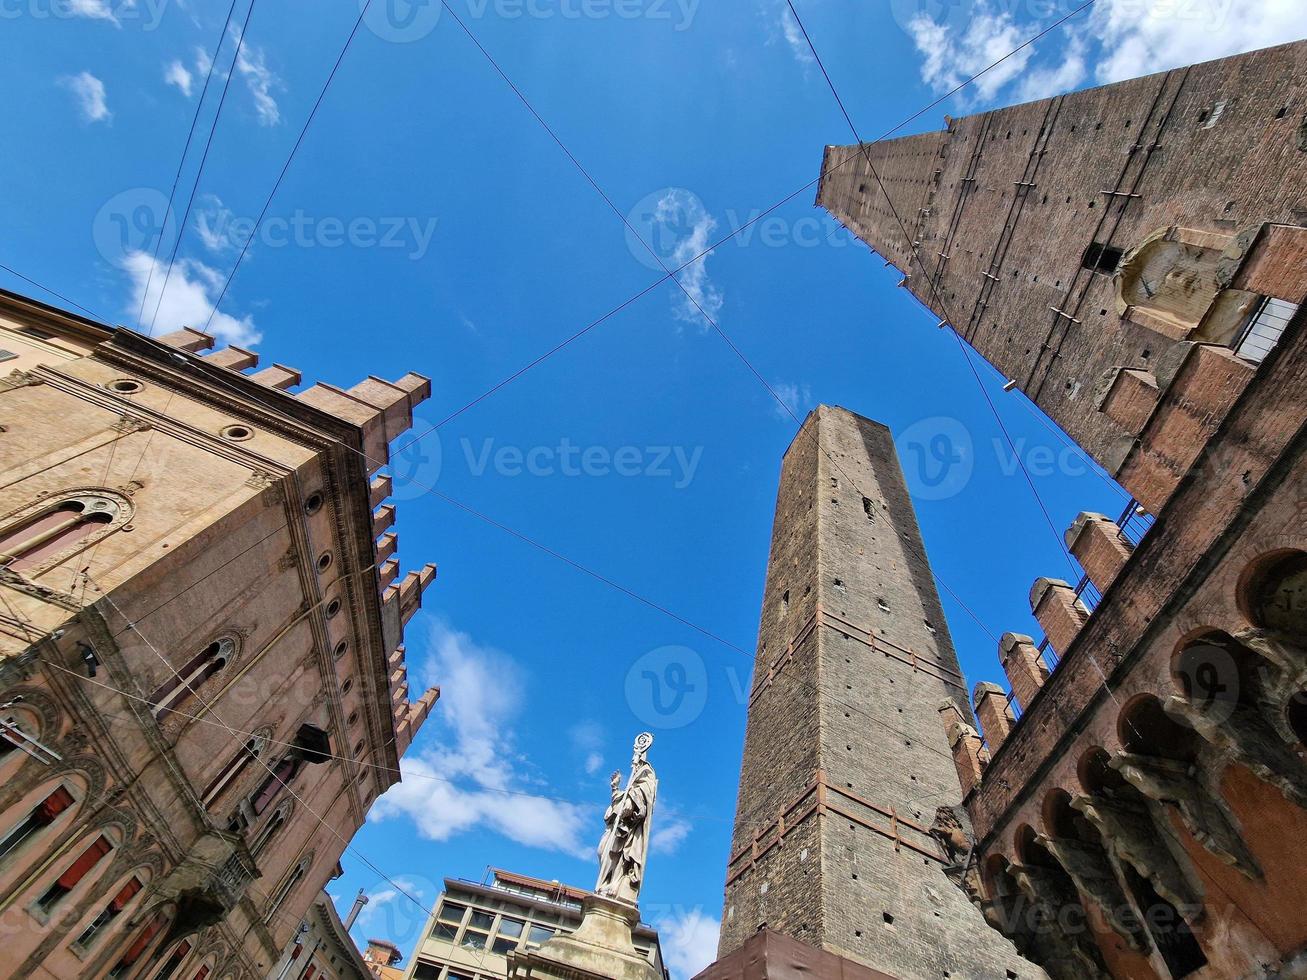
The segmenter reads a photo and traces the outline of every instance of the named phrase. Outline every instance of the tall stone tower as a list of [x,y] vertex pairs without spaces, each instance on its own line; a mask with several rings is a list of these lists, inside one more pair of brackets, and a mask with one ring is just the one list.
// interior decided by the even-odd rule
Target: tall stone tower
[[719,953],[723,958],[706,976],[731,977],[730,955],[761,932],[805,943],[817,957],[836,962],[836,956],[904,980],[945,977],[994,978],[1038,976],[1038,971],[986,925],[980,913],[944,874],[945,857],[929,830],[939,806],[956,804],[963,794],[940,720],[941,702],[970,719],[967,697],[891,435],[884,426],[840,408],[823,405],[810,414],[784,457],[760,627]]
[[902,284],[965,339],[1155,513],[1191,460],[1139,440],[1151,411],[1177,377],[1218,398],[1238,387],[1236,357],[1259,363],[1279,336],[1299,296],[1283,290],[1284,271],[1307,263],[1302,251],[1275,248],[1307,221],[1307,134],[1300,80],[1307,74],[1307,40],[948,121],[945,130],[866,145],[825,147],[817,202],[903,274]]

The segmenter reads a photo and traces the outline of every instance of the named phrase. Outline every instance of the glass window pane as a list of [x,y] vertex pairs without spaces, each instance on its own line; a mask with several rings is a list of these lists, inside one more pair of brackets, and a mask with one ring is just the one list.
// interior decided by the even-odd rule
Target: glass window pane
[[506,955],[517,947],[517,940],[513,938],[500,936],[495,939],[491,950],[498,955]]
[[479,929],[490,930],[494,921],[494,915],[488,912],[473,910],[470,920],[469,925]]
[[502,936],[517,938],[521,936],[523,931],[524,925],[522,921],[504,917],[500,921],[499,934]]
[[549,928],[537,925],[532,925],[529,934],[529,941],[533,943],[540,944],[553,937],[555,930]]
[[437,922],[433,928],[431,934],[433,938],[452,942],[457,934],[457,926],[452,924]]
[[447,902],[443,904],[438,916],[439,919],[446,922],[460,923],[467,907]]
[[441,970],[441,966],[423,961],[419,961],[414,971],[413,980],[438,980]]
[[480,950],[486,947],[488,939],[488,934],[475,932],[468,930],[464,934],[461,944],[463,948],[468,948]]

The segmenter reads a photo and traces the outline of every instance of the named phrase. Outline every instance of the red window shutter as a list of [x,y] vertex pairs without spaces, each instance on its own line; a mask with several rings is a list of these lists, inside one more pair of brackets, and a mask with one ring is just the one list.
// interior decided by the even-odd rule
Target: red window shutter
[[143,887],[139,879],[132,877],[113,899],[110,904],[111,909],[115,912],[120,912],[126,905]]
[[312,980],[312,978],[316,972],[316,965],[310,965],[304,973],[303,980]]
[[206,980],[207,977],[210,971],[210,967],[206,965],[200,968],[193,977],[193,980]]
[[47,821],[53,821],[58,815],[66,810],[75,802],[70,792],[65,787],[60,786],[49,795],[38,807],[38,815],[42,817]]
[[136,962],[155,935],[161,930],[164,924],[164,917],[157,914],[141,932],[120,961],[120,965],[130,965]]
[[62,889],[71,890],[113,847],[105,836],[99,836],[56,881]]

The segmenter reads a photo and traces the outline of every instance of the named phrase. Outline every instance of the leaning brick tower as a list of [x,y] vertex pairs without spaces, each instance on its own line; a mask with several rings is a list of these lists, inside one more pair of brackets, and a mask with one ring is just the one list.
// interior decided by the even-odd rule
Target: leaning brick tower
[[840,408],[821,406],[809,415],[783,462],[759,634],[731,857],[728,866],[719,960],[704,977],[743,977],[743,962],[803,961],[815,975],[982,980],[1042,975],[993,930],[944,871],[949,859],[929,831],[938,807],[961,799],[958,775],[940,721],[941,708],[962,723],[971,719],[964,687],[891,435],[884,426]]

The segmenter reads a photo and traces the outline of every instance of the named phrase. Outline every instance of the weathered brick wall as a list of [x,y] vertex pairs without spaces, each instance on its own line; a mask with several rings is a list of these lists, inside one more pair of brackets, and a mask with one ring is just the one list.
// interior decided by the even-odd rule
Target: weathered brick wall
[[[1154,232],[1174,225],[1229,235],[1264,222],[1307,222],[1307,161],[1299,131],[1307,99],[1298,81],[1307,73],[1307,41],[1297,43],[955,120],[946,131],[872,144],[869,153],[910,235],[921,243],[917,265],[862,156],[850,147],[827,147],[824,168],[854,153],[854,160],[823,177],[819,203],[911,278],[908,285],[941,319],[949,318],[973,345],[1099,460],[1110,461],[1122,431],[1094,408],[1095,391],[1104,372],[1117,366],[1150,370],[1176,339],[1120,316],[1112,277],[1080,268],[1083,253],[1095,241],[1127,250]],[[1065,310],[1079,322],[1056,315],[1052,309]],[[918,208],[931,208],[918,226]]]
[[[810,416],[787,456],[782,475],[763,612],[755,700],[751,707],[735,835],[735,860],[728,874],[721,952],[728,955],[763,925],[902,978],[943,976],[1004,977],[1010,968],[1025,976],[1035,972],[982,918],[943,873],[939,850],[927,832],[937,806],[958,800],[961,788],[937,715],[940,702],[951,698],[970,720],[967,698],[890,433],[883,426],[838,408],[823,406]],[[797,635],[795,655],[776,671],[777,659]],[[822,783],[807,802],[790,809],[815,782]],[[779,823],[783,815],[787,832],[778,847]]]

